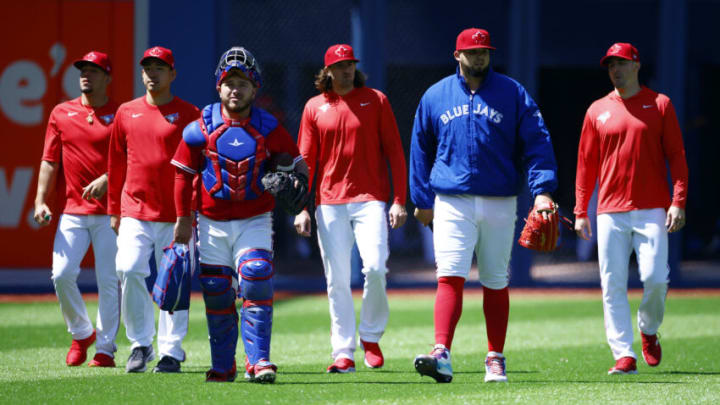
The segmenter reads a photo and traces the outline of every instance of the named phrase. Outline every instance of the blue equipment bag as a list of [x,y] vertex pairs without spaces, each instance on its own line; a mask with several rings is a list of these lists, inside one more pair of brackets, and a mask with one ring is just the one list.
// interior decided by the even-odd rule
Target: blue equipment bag
[[153,299],[160,309],[171,312],[179,310],[188,310],[190,305],[190,299],[191,281],[192,277],[191,270],[192,258],[187,245],[174,243],[163,249],[163,256],[160,267],[157,270],[157,277],[152,292]]

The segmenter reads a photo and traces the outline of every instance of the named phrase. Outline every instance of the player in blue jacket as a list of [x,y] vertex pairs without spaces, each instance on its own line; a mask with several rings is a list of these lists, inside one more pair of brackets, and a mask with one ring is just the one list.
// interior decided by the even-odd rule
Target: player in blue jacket
[[470,28],[461,32],[457,38],[454,56],[458,63],[457,72],[430,87],[422,97],[415,116],[410,155],[410,185],[411,197],[416,207],[414,215],[424,225],[434,224],[434,240],[438,285],[434,310],[435,346],[430,354],[416,356],[415,368],[422,375],[432,376],[437,382],[450,382],[452,378],[450,350],[456,326],[461,314],[464,283],[468,276],[474,252],[477,256],[479,279],[483,286],[483,301],[489,352],[485,360],[485,382],[506,382],[504,347],[509,314],[508,265],[512,249],[518,194],[526,177],[536,206],[551,201],[550,193],[557,188],[556,164],[549,134],[537,105],[523,87],[513,79],[495,72],[489,67],[491,46],[489,33],[482,29]]

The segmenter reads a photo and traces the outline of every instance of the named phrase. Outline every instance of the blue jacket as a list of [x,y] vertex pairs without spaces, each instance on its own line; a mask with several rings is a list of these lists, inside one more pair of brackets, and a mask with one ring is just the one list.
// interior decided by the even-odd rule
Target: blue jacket
[[480,88],[472,95],[458,69],[456,74],[446,77],[429,88],[422,97],[416,112],[412,135],[410,158],[410,183],[411,199],[419,209],[433,208],[435,194],[470,194],[486,196],[512,196],[518,194],[526,174],[532,196],[557,189],[557,167],[549,134],[537,105],[523,87],[514,80],[490,69]]

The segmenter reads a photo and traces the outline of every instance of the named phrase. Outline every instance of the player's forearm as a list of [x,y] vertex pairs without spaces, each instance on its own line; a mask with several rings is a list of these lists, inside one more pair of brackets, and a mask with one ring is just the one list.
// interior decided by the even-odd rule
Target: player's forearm
[[188,217],[190,216],[192,201],[192,186],[194,175],[178,168],[176,170],[174,188],[174,195],[175,209],[177,217]]
[[47,200],[47,196],[54,188],[56,181],[59,164],[58,163],[45,161],[41,161],[38,178],[38,184],[35,202],[37,204],[44,204]]

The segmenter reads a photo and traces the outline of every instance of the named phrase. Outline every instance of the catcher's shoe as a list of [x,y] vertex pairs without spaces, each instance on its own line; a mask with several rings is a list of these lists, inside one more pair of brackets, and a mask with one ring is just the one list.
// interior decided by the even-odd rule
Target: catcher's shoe
[[235,380],[237,373],[236,363],[233,361],[233,366],[231,370],[224,373],[216,371],[211,369],[206,372],[206,382],[232,382]]
[[83,364],[87,358],[87,351],[88,347],[94,343],[96,339],[96,332],[93,330],[92,334],[88,337],[84,339],[79,340],[73,339],[69,350],[66,357],[66,364],[69,366],[78,366]]
[[153,360],[155,357],[152,345],[148,346],[140,346],[133,348],[126,365],[126,373],[145,372],[147,368],[147,362]]
[[649,366],[654,367],[658,366],[660,364],[662,356],[662,351],[661,346],[659,342],[657,334],[653,335],[647,335],[641,332],[642,346],[642,351],[643,357],[645,361]]
[[153,369],[153,373],[177,373],[181,372],[181,366],[180,361],[170,356],[166,355],[161,358],[157,364]]
[[327,373],[344,373],[355,372],[355,364],[353,360],[346,358],[342,357],[335,360],[327,369]]
[[495,352],[490,352],[486,357],[485,361],[485,365],[486,373],[484,380],[486,382],[507,382],[506,369],[506,362],[505,358],[502,354]]
[[418,355],[414,361],[414,366],[416,370],[421,376],[426,375],[432,377],[439,383],[448,383],[452,381],[453,375],[451,363],[450,352],[443,344],[436,344],[429,355]]
[[245,377],[249,382],[264,383],[274,383],[276,379],[277,369],[276,365],[266,360],[260,360],[254,365],[249,365],[246,358],[246,370]]
[[384,357],[382,352],[377,342],[366,342],[361,339],[360,344],[365,352],[364,364],[370,368],[381,368],[384,364]]
[[617,360],[615,364],[608,372],[609,375],[630,374],[637,374],[636,359],[632,357],[626,356],[628,357],[623,357]]
[[89,362],[88,367],[107,367],[111,368],[116,367],[114,360],[114,358],[109,355],[102,353],[96,353],[93,359]]

